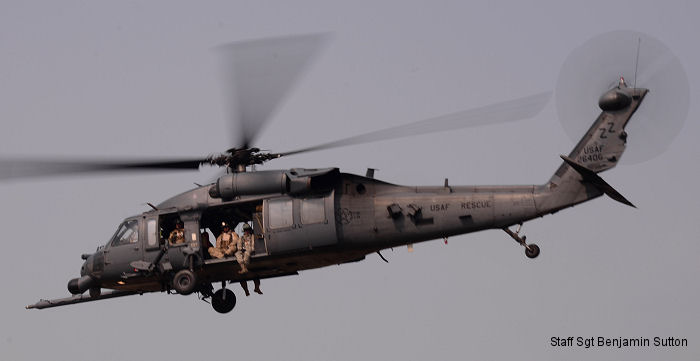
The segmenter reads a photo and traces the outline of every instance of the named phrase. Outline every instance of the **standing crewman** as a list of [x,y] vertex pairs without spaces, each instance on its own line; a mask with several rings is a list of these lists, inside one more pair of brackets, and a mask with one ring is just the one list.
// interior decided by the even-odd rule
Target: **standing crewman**
[[[254,251],[254,237],[252,229],[248,223],[244,223],[243,228],[243,234],[239,239],[237,246],[238,250],[236,253],[236,258],[240,265],[241,269],[238,273],[244,273],[248,272],[247,266],[249,265],[251,256]],[[254,292],[261,294],[260,285],[260,280],[256,277],[254,280]],[[245,280],[240,282],[240,284],[247,297],[250,295],[247,284]]]
[[233,255],[237,250],[237,245],[239,242],[239,238],[236,233],[231,231],[229,224],[226,222],[222,222],[221,227],[222,227],[222,231],[219,235],[216,240],[216,246],[209,248],[209,253],[212,257],[217,258],[222,258]]
[[185,243],[184,230],[184,226],[182,221],[178,218],[175,223],[175,228],[170,234],[168,239],[171,245],[172,244],[181,244]]

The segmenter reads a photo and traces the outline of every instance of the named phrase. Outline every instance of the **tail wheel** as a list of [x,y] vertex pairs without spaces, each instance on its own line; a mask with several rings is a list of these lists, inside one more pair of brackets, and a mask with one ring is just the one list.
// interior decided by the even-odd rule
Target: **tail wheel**
[[222,313],[227,313],[231,311],[235,307],[236,303],[236,297],[232,290],[226,289],[220,289],[213,294],[212,301],[212,306],[216,312]]
[[536,258],[540,253],[540,248],[535,244],[528,244],[525,248],[525,253],[528,258]]
[[193,272],[187,269],[178,271],[173,278],[173,287],[177,293],[184,295],[188,295],[194,291],[196,284],[196,278]]

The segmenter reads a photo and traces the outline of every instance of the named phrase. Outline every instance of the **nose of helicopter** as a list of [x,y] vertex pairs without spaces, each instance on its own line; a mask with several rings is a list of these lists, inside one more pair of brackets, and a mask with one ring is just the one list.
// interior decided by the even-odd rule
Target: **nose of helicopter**
[[91,274],[93,270],[94,256],[95,255],[89,254],[84,254],[80,257],[85,260],[85,261],[81,267],[80,274],[81,276],[85,276]]
[[94,255],[83,254],[81,258],[86,260],[81,267],[80,273],[81,277],[72,279],[69,281],[67,287],[70,293],[75,295],[84,293],[87,290],[96,286],[97,286],[97,281],[91,276],[93,272]]

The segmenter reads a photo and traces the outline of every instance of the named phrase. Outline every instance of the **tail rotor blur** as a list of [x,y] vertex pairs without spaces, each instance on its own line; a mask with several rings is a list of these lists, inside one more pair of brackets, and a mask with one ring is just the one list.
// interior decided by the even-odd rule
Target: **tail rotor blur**
[[687,117],[689,106],[689,84],[683,65],[667,46],[657,39],[647,34],[634,31],[622,30],[602,34],[591,39],[573,51],[566,60],[561,69],[555,91],[557,112],[561,123],[568,136],[575,141],[585,132],[592,119],[599,115],[600,109],[591,105],[597,103],[597,99],[622,77],[630,81],[634,87],[646,88],[650,90],[644,102],[626,128],[629,135],[628,150],[621,159],[622,163],[631,164],[643,162],[662,154],[680,132]]

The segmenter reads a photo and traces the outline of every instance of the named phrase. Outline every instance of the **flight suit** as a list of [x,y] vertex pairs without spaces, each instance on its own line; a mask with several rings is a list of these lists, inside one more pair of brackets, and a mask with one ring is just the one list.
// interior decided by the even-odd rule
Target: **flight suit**
[[185,243],[184,230],[185,229],[177,229],[177,228],[172,231],[171,232],[168,239],[171,244],[181,244]]
[[238,235],[234,232],[223,232],[216,238],[216,246],[209,248],[209,253],[212,257],[217,258],[222,258],[233,255],[237,250],[237,245],[239,241]]
[[239,237],[237,244],[237,250],[235,254],[237,260],[240,265],[241,269],[241,273],[248,272],[247,267],[249,264],[251,255],[254,250],[254,238],[253,234],[244,232],[243,236]]

